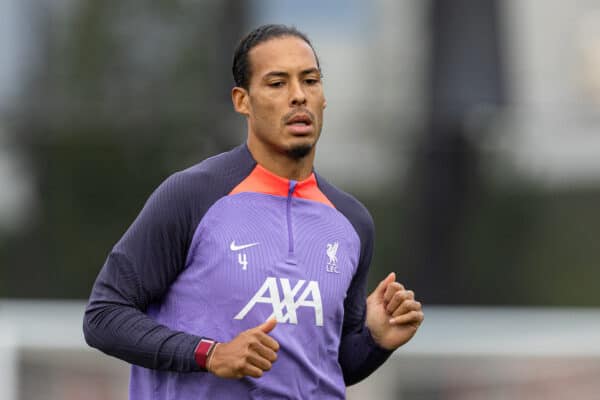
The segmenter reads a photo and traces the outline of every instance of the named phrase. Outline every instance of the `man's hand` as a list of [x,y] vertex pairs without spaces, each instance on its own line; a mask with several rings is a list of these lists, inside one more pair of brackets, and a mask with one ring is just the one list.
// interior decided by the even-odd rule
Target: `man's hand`
[[414,300],[414,293],[410,290],[405,290],[404,286],[395,281],[395,273],[391,273],[382,281],[367,299],[367,307],[366,324],[373,338],[378,345],[389,350],[394,350],[407,342],[413,337],[423,320],[424,316],[420,302]]
[[273,362],[278,358],[276,353],[279,349],[279,343],[267,334],[274,329],[277,323],[276,319],[272,318],[262,324],[256,327],[243,332],[229,342],[219,343],[213,351],[207,366],[209,371],[215,375],[224,378],[232,378],[236,379],[248,376],[257,378],[262,376],[264,372],[270,370]]

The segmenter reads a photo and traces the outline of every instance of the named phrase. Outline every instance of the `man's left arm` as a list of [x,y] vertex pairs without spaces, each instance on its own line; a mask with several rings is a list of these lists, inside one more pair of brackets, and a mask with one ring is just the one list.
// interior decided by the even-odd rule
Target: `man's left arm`
[[400,283],[396,282],[394,272],[388,275],[365,301],[368,270],[372,254],[372,231],[367,237],[368,242],[363,245],[359,265],[347,294],[344,306],[345,314],[339,353],[339,361],[343,372],[345,383],[349,385],[355,384],[368,376],[387,360],[394,350],[407,342],[413,337],[424,318],[420,303],[414,299],[414,293],[404,288]]

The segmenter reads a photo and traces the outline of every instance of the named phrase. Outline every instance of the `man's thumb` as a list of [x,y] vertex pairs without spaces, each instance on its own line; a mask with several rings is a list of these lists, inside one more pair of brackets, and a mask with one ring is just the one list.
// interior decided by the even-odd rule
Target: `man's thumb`
[[268,334],[269,333],[274,329],[277,324],[277,322],[276,318],[272,317],[259,326],[258,327],[261,331]]

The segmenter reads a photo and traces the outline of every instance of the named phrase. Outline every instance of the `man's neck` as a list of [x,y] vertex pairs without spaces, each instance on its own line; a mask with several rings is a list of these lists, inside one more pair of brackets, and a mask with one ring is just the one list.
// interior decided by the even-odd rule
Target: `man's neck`
[[291,157],[283,152],[269,151],[262,146],[257,145],[251,140],[247,140],[248,148],[255,161],[264,168],[278,176],[292,180],[300,181],[309,177],[313,171],[313,164],[315,153],[314,147],[305,157],[297,159]]

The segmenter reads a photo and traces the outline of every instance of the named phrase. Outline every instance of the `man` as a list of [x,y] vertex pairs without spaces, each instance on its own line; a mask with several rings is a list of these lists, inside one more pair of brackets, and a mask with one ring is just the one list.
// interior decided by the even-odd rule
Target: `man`
[[419,301],[390,274],[365,301],[367,274],[373,248],[373,222],[367,210],[355,199],[331,185],[313,171],[314,150],[322,128],[325,102],[318,59],[307,37],[295,29],[279,25],[261,26],[245,37],[236,50],[232,68],[236,84],[232,91],[233,108],[247,119],[247,143],[169,177],[151,196],[136,220],[112,250],[93,288],[83,324],[86,340],[93,347],[132,363],[130,399],[236,399],[251,398],[344,399],[346,386],[360,381],[384,362],[393,350],[410,340],[424,318]]

